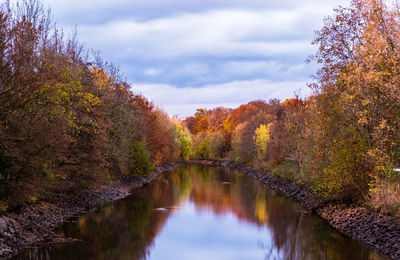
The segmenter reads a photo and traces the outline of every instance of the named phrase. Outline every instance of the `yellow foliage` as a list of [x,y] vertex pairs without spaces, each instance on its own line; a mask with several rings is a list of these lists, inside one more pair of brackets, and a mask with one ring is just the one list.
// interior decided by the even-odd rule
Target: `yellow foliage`
[[267,148],[268,142],[269,142],[271,137],[270,136],[271,128],[273,123],[269,123],[268,125],[262,124],[255,130],[255,133],[254,140],[256,144],[257,150],[257,155],[259,159],[262,159],[266,157]]

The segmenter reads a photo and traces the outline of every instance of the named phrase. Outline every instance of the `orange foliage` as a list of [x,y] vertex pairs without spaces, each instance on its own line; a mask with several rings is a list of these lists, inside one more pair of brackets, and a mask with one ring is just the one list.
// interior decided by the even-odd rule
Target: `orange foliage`
[[197,126],[197,132],[206,132],[208,130],[209,126],[209,116],[205,116],[203,117],[198,121]]

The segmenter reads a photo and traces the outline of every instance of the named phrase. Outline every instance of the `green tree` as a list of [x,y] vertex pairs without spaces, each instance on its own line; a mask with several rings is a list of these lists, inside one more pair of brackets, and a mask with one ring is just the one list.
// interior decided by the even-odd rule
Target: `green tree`
[[148,175],[152,171],[154,167],[152,163],[151,162],[150,154],[146,147],[146,144],[145,140],[131,140],[129,144],[129,163],[130,169],[134,175],[144,176]]
[[175,119],[174,118],[173,123],[174,123],[177,142],[180,149],[178,149],[179,153],[179,157],[185,160],[189,160],[192,154],[193,147],[193,143],[191,135],[189,131],[186,127],[183,127],[181,122],[179,120]]

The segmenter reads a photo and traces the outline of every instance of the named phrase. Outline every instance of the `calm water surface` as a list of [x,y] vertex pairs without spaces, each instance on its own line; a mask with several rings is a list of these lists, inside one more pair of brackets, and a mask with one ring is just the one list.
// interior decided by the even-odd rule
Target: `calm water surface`
[[227,169],[194,165],[180,165],[172,173],[161,176],[158,180],[136,191],[128,198],[118,201],[96,211],[71,220],[60,231],[69,237],[78,238],[80,242],[50,246],[25,250],[15,259],[125,259],[202,260],[225,259],[233,260],[266,259],[386,259],[369,249],[332,229],[319,218],[304,212],[300,206],[266,188],[240,172]]

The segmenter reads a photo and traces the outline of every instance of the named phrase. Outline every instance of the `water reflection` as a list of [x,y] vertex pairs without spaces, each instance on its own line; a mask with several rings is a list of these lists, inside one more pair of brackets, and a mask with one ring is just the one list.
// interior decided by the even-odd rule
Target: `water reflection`
[[267,189],[243,174],[227,169],[193,165],[180,165],[174,172],[162,176],[155,182],[137,191],[131,196],[94,212],[80,217],[64,226],[62,231],[69,237],[79,238],[81,242],[70,244],[55,245],[37,249],[26,250],[15,259],[192,259],[367,259],[384,259],[369,249],[333,230],[317,217],[305,213],[299,206]]

